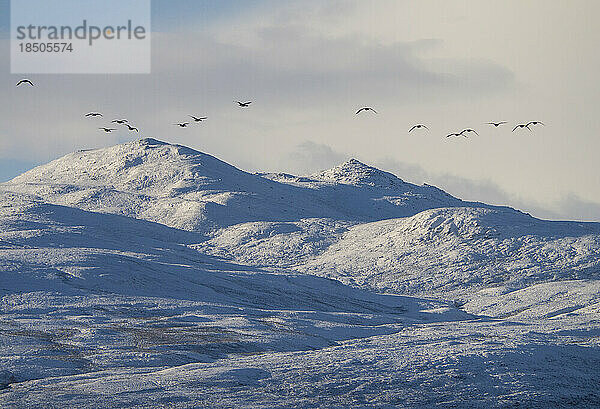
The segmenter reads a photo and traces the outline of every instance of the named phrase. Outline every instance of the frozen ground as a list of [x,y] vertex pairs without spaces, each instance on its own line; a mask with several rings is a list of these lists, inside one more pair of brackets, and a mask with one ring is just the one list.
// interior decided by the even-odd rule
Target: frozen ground
[[434,187],[409,184],[390,174],[352,160],[330,170],[304,177],[281,174],[248,174],[204,153],[150,139],[99,150],[73,153],[0,186],[0,407],[20,408],[37,407],[190,407],[534,407],[600,407],[600,223],[546,222],[509,208],[461,201]]

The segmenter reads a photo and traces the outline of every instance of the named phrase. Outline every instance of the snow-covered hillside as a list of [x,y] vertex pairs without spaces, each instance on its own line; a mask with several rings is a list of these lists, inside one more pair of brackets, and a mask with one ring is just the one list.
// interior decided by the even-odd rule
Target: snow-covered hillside
[[412,217],[364,224],[351,228],[339,241],[301,267],[302,271],[334,278],[362,287],[368,286],[381,291],[408,294],[434,294],[441,297],[469,298],[472,292],[483,288],[503,286],[510,290],[520,289],[533,284],[560,280],[583,279],[600,279],[600,223],[545,222],[514,211],[477,208],[430,209]]
[[231,258],[246,264],[267,267],[287,266],[306,273],[332,278],[354,286],[399,294],[431,295],[454,300],[469,300],[477,291],[490,287],[503,287],[508,291],[520,289],[530,285],[552,281],[578,279],[600,279],[600,224],[594,223],[543,221],[511,209],[472,207],[459,207],[426,210],[414,216],[350,225],[328,219],[308,220],[292,223],[247,223],[224,229],[209,240],[196,246],[207,253]]
[[152,139],[144,139],[110,148],[76,152],[25,173],[4,185],[6,190],[37,195],[48,202],[72,206],[87,210],[118,214],[157,222],[173,227],[200,232],[251,221],[296,221],[306,218],[333,218],[339,220],[372,221],[412,215],[429,208],[463,205],[461,201],[433,187],[408,184],[386,172],[379,171],[353,160],[327,173],[310,178],[295,178],[282,182],[268,176],[249,174],[211,156],[182,146],[169,144]]
[[[339,282],[291,272],[274,273],[249,268],[204,255],[187,246],[201,239],[200,235],[149,222],[38,202],[33,198],[15,194],[1,194],[0,265],[3,320],[1,324],[3,367],[18,381],[59,374],[77,373],[85,369],[108,369],[122,365],[158,367],[213,359],[227,352],[252,353],[274,350],[290,350],[322,348],[340,340],[393,332],[385,326],[408,322],[466,319],[469,315],[439,302],[395,296],[385,296],[345,286]],[[434,314],[424,310],[443,308]]]
[[77,152],[32,170],[0,186],[0,407],[183,407],[532,407],[600,407],[600,223],[545,222],[513,209],[462,201],[430,185],[418,186],[355,160],[312,175],[250,174],[206,154],[151,138],[109,148]]

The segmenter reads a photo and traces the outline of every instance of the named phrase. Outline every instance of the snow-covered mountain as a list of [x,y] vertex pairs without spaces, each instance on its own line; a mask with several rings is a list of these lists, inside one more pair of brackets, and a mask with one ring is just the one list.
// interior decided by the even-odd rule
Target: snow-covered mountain
[[207,154],[152,139],[144,139],[110,148],[76,152],[32,170],[0,186],[0,407],[253,407],[403,407],[462,406],[468,401],[472,407],[599,407],[600,359],[600,223],[545,222],[513,209],[463,201],[429,185],[418,186],[353,159],[334,168],[305,177],[277,173],[249,174]]
[[434,187],[409,184],[386,172],[380,171],[353,160],[329,171],[311,177],[282,179],[274,175],[255,175],[240,170],[209,155],[181,146],[150,139],[144,139],[104,149],[76,152],[29,171],[5,184],[5,188],[11,191],[37,195],[47,201],[93,211],[118,214],[156,222],[181,229],[204,232],[217,228],[253,221],[296,221],[307,218],[332,218],[338,220],[372,221],[413,215],[425,209],[465,205],[461,201]]
[[473,291],[501,285],[510,290],[521,289],[533,284],[560,280],[583,279],[600,279],[600,223],[545,222],[515,211],[475,208],[430,209],[411,217],[363,224],[352,228],[338,241],[302,267],[302,271],[334,278],[362,287],[370,287],[380,291],[407,294],[434,294],[441,297],[470,297]]
[[530,285],[560,280],[600,279],[600,224],[594,223],[544,221],[512,210],[461,207],[426,210],[414,216],[350,225],[331,220],[305,220],[294,223],[248,223],[224,229],[211,239],[196,246],[207,253],[233,259],[245,264],[274,267],[283,266],[307,273],[335,279],[354,286],[399,294],[430,295],[448,299],[469,300],[477,291],[491,287],[504,287],[506,291],[518,290]]

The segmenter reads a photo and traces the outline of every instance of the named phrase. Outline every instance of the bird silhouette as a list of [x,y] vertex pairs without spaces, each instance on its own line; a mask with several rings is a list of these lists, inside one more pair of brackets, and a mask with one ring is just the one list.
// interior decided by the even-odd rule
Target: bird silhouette
[[208,117],[196,117],[192,115],[188,115],[196,122],[201,122],[208,119]]
[[495,127],[500,127],[498,126],[508,123],[505,121],[502,121],[498,122],[489,122],[486,124],[491,125]]
[[86,113],[85,117],[101,117],[104,116],[100,113],[96,112],[92,112],[87,114]]
[[237,101],[233,101],[236,102],[239,106],[240,107],[249,107],[252,102],[252,101],[245,102]]
[[532,130],[529,128],[529,124],[519,124],[515,126],[512,131],[513,132],[518,129],[521,128],[521,129],[525,128],[529,130],[530,131]]
[[422,124],[418,124],[416,125],[415,125],[408,131],[409,133],[416,129],[420,129],[423,128],[428,130],[430,129],[426,126]]
[[107,133],[110,133],[116,130],[116,129],[111,128],[107,128],[101,127],[103,128],[98,128],[101,130]]
[[539,121],[531,121],[527,123],[528,128],[531,125],[535,125],[533,126],[540,125],[545,126],[545,124]]
[[127,130],[132,131],[139,132],[139,131],[136,127],[130,126],[132,125],[125,123],[127,124],[123,124],[129,129]]
[[465,135],[461,132],[462,133],[453,133],[446,135],[446,138],[453,137],[460,137],[458,136],[468,137]]
[[371,111],[375,113],[376,115],[378,112],[376,110],[371,107],[362,107],[356,112],[356,116],[357,115],[364,111]]
[[33,82],[31,80],[27,79],[23,79],[19,81],[18,82],[16,85],[17,87],[24,84],[29,84],[30,86],[34,86]]
[[127,119],[119,119],[111,121],[112,123],[116,123],[121,125],[125,125],[128,121]]
[[173,125],[181,127],[182,128],[186,128],[189,124],[189,122],[186,122],[182,123],[176,123]]
[[474,133],[479,136],[479,135],[474,129],[468,128],[460,132],[461,135],[466,136],[465,134],[468,133]]

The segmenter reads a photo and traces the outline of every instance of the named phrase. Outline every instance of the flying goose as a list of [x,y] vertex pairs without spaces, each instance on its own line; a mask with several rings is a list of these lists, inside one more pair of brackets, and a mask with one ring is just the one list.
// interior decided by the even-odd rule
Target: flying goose
[[23,84],[29,84],[30,86],[34,86],[33,82],[31,80],[27,79],[21,79],[16,85],[17,87]]
[[426,126],[422,124],[418,124],[416,125],[415,125],[408,131],[409,133],[416,129],[420,129],[423,128],[428,130],[430,129]]
[[196,122],[201,122],[208,119],[208,117],[196,117],[192,115],[188,115]]
[[356,112],[356,116],[357,115],[364,111],[371,111],[375,113],[376,115],[378,112],[376,110],[371,107],[362,107]]

